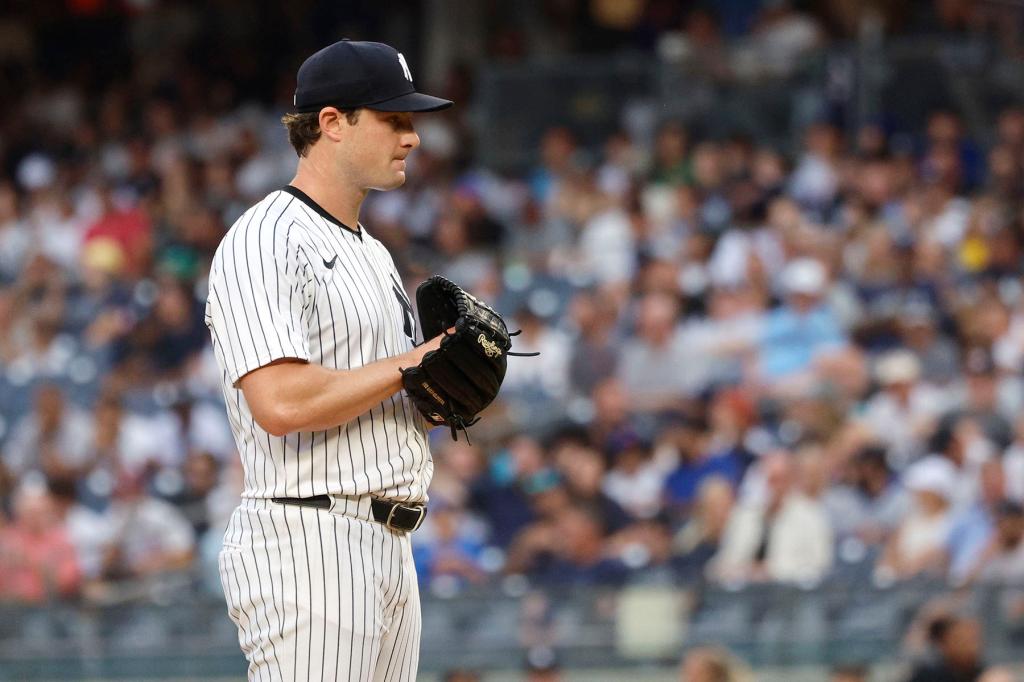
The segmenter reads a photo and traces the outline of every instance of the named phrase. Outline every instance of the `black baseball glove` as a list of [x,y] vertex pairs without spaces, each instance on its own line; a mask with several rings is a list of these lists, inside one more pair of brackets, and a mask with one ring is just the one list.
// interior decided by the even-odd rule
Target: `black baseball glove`
[[457,439],[457,432],[479,421],[478,414],[492,402],[497,395],[505,375],[508,355],[537,355],[510,353],[511,336],[504,321],[496,311],[444,277],[435,275],[417,287],[416,298],[424,340],[444,334],[439,350],[427,352],[418,366],[401,369],[404,389],[430,424],[450,426],[453,439]]

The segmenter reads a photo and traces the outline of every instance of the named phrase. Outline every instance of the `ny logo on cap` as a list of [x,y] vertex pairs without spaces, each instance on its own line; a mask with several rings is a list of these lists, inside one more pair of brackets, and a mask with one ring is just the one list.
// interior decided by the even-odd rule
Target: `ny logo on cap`
[[403,70],[405,76],[411,83],[412,79],[411,72],[403,54],[399,52],[397,54],[399,62]]

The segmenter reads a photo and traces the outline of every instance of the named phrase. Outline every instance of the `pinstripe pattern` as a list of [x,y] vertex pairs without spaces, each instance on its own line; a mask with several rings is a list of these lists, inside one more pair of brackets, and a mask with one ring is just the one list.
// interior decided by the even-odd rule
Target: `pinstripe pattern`
[[[230,520],[224,549],[219,558],[220,576],[227,599],[229,615],[239,628],[239,643],[249,662],[249,680],[330,680],[390,682],[415,681],[419,655],[420,625],[419,599],[409,535],[395,533],[367,519],[344,514],[341,508],[332,513],[252,499],[243,501]],[[294,536],[282,531],[287,528],[299,531]]]
[[297,358],[335,369],[352,369],[412,349],[412,341],[405,331],[410,320],[397,296],[399,276],[388,251],[362,227],[361,236],[328,220],[303,200],[278,190],[245,213],[226,234],[212,261],[206,316],[216,357],[223,371],[223,387],[230,421],[244,465],[245,481],[244,497],[305,497],[322,494],[359,495],[373,493],[389,499],[423,502],[433,468],[427,444],[427,428],[405,393],[393,395],[347,424],[325,431],[276,437],[258,427],[236,382],[247,373],[280,358]]
[[[421,617],[415,571],[408,534],[395,533],[373,521],[368,496],[423,503],[433,470],[425,424],[404,393],[391,396],[347,424],[323,431],[274,436],[259,428],[237,383],[246,374],[279,358],[295,358],[335,369],[351,369],[410,350],[415,331],[410,305],[389,252],[362,228],[358,233],[336,223],[301,192],[288,188],[272,193],[244,214],[226,234],[211,264],[206,320],[222,375],[227,413],[245,471],[242,499],[225,532],[218,566],[230,617],[238,628],[240,646],[249,661],[249,680],[334,680],[392,682],[415,680],[418,662]],[[306,497],[324,494],[335,496],[335,507],[329,512],[272,503],[270,497]]]

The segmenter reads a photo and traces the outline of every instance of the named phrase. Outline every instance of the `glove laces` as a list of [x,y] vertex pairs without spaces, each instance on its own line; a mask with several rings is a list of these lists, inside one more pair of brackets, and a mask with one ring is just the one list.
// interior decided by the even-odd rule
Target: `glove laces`
[[480,417],[475,417],[467,421],[460,415],[454,415],[447,420],[451,430],[451,434],[454,441],[458,442],[458,431],[461,430],[465,436],[467,444],[472,445],[469,435],[468,427],[473,425],[479,421]]
[[[525,357],[533,357],[541,355],[539,351],[535,352],[528,352],[524,353],[520,352],[514,352],[510,350],[505,352],[508,356]],[[513,332],[509,332],[509,337],[519,336],[523,330],[520,329]]]

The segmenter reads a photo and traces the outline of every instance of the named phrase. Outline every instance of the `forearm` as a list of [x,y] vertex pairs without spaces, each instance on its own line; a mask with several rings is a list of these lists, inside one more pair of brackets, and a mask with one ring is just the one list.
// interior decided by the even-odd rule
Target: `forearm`
[[401,355],[383,359],[355,369],[337,370],[296,361],[280,361],[261,368],[242,378],[240,384],[254,418],[263,429],[275,436],[301,431],[318,431],[337,427],[368,411],[403,388],[400,369],[417,365],[425,353],[437,347],[441,341],[437,338]]
[[293,371],[283,375],[279,385],[277,398],[281,403],[281,412],[284,419],[278,429],[288,433],[299,431],[316,431],[328,429],[348,422],[372,408],[402,388],[400,368],[404,366],[399,357],[391,357],[351,370],[334,370],[311,364],[292,366]]

